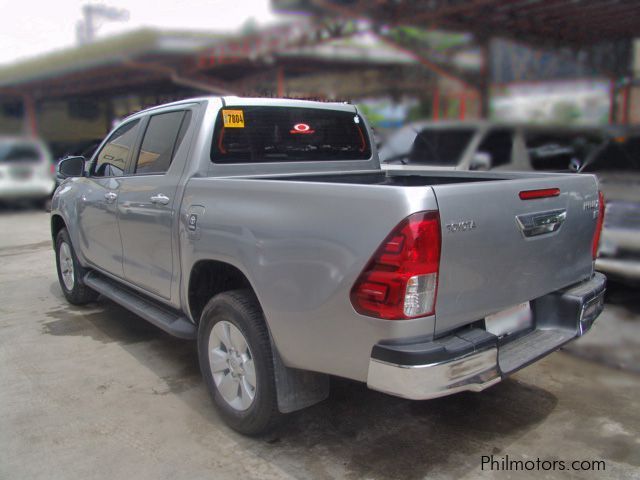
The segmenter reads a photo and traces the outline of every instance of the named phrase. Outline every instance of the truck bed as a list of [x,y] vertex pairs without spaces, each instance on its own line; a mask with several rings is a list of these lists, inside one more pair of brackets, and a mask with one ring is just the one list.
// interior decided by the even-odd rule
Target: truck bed
[[493,173],[457,172],[454,176],[448,172],[438,173],[437,175],[408,171],[398,172],[372,171],[374,172],[356,173],[350,172],[329,174],[325,173],[281,176],[268,176],[246,177],[244,178],[255,178],[275,180],[330,183],[343,184],[375,185],[386,186],[425,186],[479,182],[512,179],[516,174],[497,174]]

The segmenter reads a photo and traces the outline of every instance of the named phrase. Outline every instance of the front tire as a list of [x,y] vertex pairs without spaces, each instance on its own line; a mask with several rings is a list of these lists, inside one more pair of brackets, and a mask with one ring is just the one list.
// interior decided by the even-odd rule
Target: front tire
[[99,294],[84,284],[83,280],[86,270],[79,263],[71,242],[67,229],[62,229],[56,236],[55,250],[56,256],[56,263],[59,282],[64,295],[68,302],[75,305],[84,305],[97,299]]
[[201,371],[206,385],[215,405],[225,422],[233,429],[246,435],[258,435],[271,430],[277,423],[281,415],[278,410],[273,360],[270,339],[262,311],[254,294],[249,290],[237,290],[219,294],[210,300],[204,309],[198,331],[198,352]]

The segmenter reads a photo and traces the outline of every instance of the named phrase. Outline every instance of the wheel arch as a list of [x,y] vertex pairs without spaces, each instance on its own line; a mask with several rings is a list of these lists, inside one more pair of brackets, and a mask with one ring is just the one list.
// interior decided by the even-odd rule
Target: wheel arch
[[66,223],[61,215],[57,214],[53,214],[51,217],[51,231],[52,239],[54,243],[58,234],[62,229],[67,228]]
[[196,262],[192,267],[190,271],[187,290],[187,299],[189,312],[194,322],[199,325],[201,315],[207,302],[216,295],[228,291],[242,289],[250,289],[253,293],[257,295],[253,286],[244,272],[237,267],[227,262],[210,259],[203,259]]

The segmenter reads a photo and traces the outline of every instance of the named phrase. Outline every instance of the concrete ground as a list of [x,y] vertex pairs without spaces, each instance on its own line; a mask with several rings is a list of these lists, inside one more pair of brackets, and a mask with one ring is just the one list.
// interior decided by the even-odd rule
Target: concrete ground
[[[462,394],[433,401],[411,402],[367,390],[362,384],[335,379],[329,400],[291,416],[280,430],[262,439],[243,438],[225,427],[213,408],[199,376],[194,343],[176,340],[105,299],[87,309],[66,305],[58,286],[48,231],[48,215],[38,212],[0,213],[0,479],[112,479],[297,478],[397,479],[492,478],[640,478],[640,375],[559,351],[481,394]],[[481,458],[493,455],[495,460],[605,460],[605,471],[490,471]],[[606,316],[639,314],[620,304],[606,307]],[[597,344],[598,330],[591,333],[590,342]]]

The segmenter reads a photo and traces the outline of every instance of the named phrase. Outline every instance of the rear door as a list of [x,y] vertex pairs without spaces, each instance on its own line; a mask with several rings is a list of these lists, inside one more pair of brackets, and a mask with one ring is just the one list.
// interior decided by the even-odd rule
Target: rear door
[[179,207],[176,191],[183,165],[174,165],[173,160],[181,144],[191,118],[191,110],[177,109],[156,113],[146,118],[144,133],[139,147],[135,153],[129,169],[129,175],[122,179],[118,199],[118,220],[122,241],[124,278],[139,287],[167,299],[171,297],[171,285],[174,269],[173,226],[178,219],[173,210]]
[[[439,207],[442,232],[442,246],[436,312],[436,334],[441,333],[577,282],[590,276],[592,272],[591,243],[596,224],[597,208],[597,188],[594,176],[574,175],[551,175],[536,178],[489,181],[433,186]],[[522,201],[520,192],[540,189],[559,189],[559,195]]]

